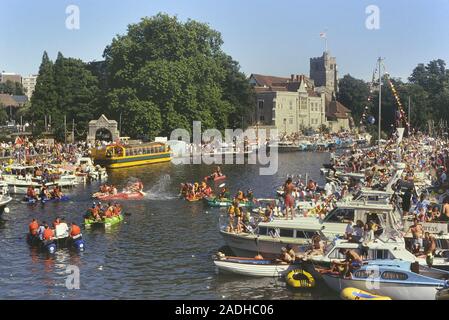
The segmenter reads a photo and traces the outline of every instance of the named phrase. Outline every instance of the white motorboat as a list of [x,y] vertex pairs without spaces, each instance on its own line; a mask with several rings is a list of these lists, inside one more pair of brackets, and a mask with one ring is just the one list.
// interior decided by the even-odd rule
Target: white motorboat
[[349,277],[343,277],[339,274],[326,269],[320,271],[325,282],[330,288],[338,292],[346,288],[354,288],[366,291],[378,295],[390,297],[396,300],[435,300],[437,294],[441,289],[449,287],[449,272],[427,267],[415,262],[414,263],[400,260],[373,260],[365,263],[358,269],[352,272]]
[[281,277],[286,275],[290,271],[300,266],[297,264],[284,264],[276,262],[272,260],[237,257],[218,257],[214,259],[214,264],[219,272],[236,274],[245,276],[260,277]]

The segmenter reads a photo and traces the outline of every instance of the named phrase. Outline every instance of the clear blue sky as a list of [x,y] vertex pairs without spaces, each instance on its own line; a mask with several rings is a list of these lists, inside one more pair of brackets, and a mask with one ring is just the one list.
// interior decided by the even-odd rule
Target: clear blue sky
[[[53,60],[59,50],[65,55],[80,58],[86,61],[101,60],[104,48],[116,34],[124,34],[128,24],[138,22],[142,16],[150,16],[160,12],[176,15],[182,20],[189,18],[208,23],[211,27],[221,32],[224,40],[224,50],[238,61],[246,74],[255,73],[288,76],[292,73],[309,73],[309,58],[321,55],[325,44],[318,34],[327,28],[329,50],[337,57],[340,76],[349,73],[359,78],[370,79],[377,57],[381,55],[386,58],[385,62],[388,72],[394,77],[407,78],[416,64],[438,58],[442,58],[449,63],[449,0],[332,0],[308,1],[298,0],[114,0],[0,0],[0,71],[15,72],[23,74],[37,73],[43,51],[47,50]],[[72,31],[65,28],[66,15],[65,10],[70,3],[80,7],[80,30]],[[365,8],[372,3],[380,8],[380,30],[368,30],[365,26],[366,15]]]

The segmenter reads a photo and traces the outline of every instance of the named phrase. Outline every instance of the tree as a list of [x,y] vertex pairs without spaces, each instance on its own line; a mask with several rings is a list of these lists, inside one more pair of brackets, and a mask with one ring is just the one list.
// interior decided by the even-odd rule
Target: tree
[[[194,120],[201,121],[203,129],[212,128],[224,129],[230,126],[241,125],[241,117],[253,107],[251,99],[251,90],[244,74],[239,71],[239,65],[221,50],[222,41],[220,33],[212,29],[208,25],[191,20],[182,23],[177,18],[162,14],[149,18],[143,18],[140,23],[129,25],[127,34],[115,37],[104,53],[109,90],[106,95],[110,115],[123,114],[123,131],[129,135],[139,135],[148,132],[151,138],[160,133],[168,136],[174,128],[183,128],[190,131]],[[138,111],[139,117],[129,112],[128,107]]]
[[337,100],[350,109],[356,123],[359,123],[366,106],[372,107],[371,106],[370,102],[367,100],[369,96],[369,87],[367,83],[362,80],[357,79],[347,74],[339,82],[339,91],[337,96]]
[[97,116],[97,99],[99,95],[98,80],[88,69],[85,63],[78,59],[70,58],[65,58],[60,51],[54,65],[54,77],[56,84],[58,114],[55,115],[55,119],[58,124],[56,129],[63,132],[64,114],[69,122],[75,121],[77,128],[87,129],[88,122]]
[[47,52],[44,52],[37,79],[35,90],[31,99],[31,105],[32,105],[30,113],[31,119],[35,125],[34,130],[39,133],[45,130],[44,125],[44,118],[50,115],[55,116],[58,112],[57,104],[58,102],[58,94],[57,94],[53,68],[53,63],[49,58]]

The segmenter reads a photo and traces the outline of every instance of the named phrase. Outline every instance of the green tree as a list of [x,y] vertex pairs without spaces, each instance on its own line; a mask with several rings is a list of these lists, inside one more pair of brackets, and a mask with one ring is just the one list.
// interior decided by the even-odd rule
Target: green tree
[[50,115],[54,117],[58,112],[58,96],[54,76],[53,63],[49,58],[47,52],[44,52],[37,79],[35,90],[31,99],[31,106],[30,116],[33,123],[35,132],[39,133],[45,130],[44,125],[44,118]]
[[97,101],[99,94],[98,79],[88,69],[85,63],[78,59],[70,58],[65,58],[60,51],[54,65],[54,78],[56,83],[57,101],[57,108],[59,112],[55,116],[55,121],[58,125],[54,128],[63,136],[64,115],[65,116],[70,124],[74,120],[81,133],[85,132],[89,121],[93,119],[97,114],[97,109],[98,105]]
[[[140,23],[129,25],[127,34],[115,37],[104,53],[109,90],[106,95],[109,108],[109,115],[116,117],[121,113],[123,117],[123,130],[128,136],[148,134],[151,138],[158,134],[169,135],[172,129],[179,128],[191,129],[193,120],[201,121],[203,128],[214,128],[223,129],[229,126],[236,126],[241,123],[241,117],[253,107],[251,99],[251,90],[244,75],[240,72],[238,64],[221,50],[222,40],[220,34],[205,24],[190,20],[182,24],[177,18],[162,14],[149,18],[143,18]],[[138,118],[130,113],[127,107],[137,110]]]
[[369,96],[370,92],[369,85],[364,81],[353,77],[348,74],[339,80],[339,91],[337,96],[337,100],[350,109],[357,125],[361,119],[366,106],[370,108],[372,104],[367,100]]

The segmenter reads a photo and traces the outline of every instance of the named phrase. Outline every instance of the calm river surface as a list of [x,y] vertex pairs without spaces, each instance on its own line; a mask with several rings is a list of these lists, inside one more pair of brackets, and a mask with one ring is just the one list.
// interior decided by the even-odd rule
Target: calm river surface
[[[142,167],[137,167],[109,172],[109,182],[122,187],[130,177],[137,177],[142,180],[148,193],[147,197],[141,201],[122,202],[126,214],[124,221],[108,230],[82,230],[87,247],[85,252],[79,254],[65,250],[59,250],[51,257],[30,248],[26,243],[25,236],[31,218],[35,217],[40,221],[52,222],[57,215],[65,217],[67,221],[82,222],[82,216],[92,203],[91,194],[98,190],[99,183],[80,185],[68,192],[71,201],[60,203],[49,203],[32,207],[20,202],[18,195],[10,205],[10,212],[0,217],[0,299],[7,299],[310,299],[337,298],[326,287],[313,292],[295,291],[288,289],[282,280],[269,278],[261,279],[217,274],[211,257],[221,247],[225,244],[218,231],[219,209],[212,209],[200,202],[190,203],[177,198],[180,182],[199,180],[211,172],[213,166],[199,165],[177,165],[168,163]],[[323,179],[319,171],[320,166],[329,160],[328,153],[280,153],[279,158],[279,170],[275,176],[260,176],[258,165],[223,165],[222,169],[228,178],[226,182],[231,191],[253,189],[256,197],[274,197],[274,188],[282,183],[288,174],[308,174],[322,184]],[[80,290],[70,290],[65,287],[68,265],[78,266],[80,271]]]

